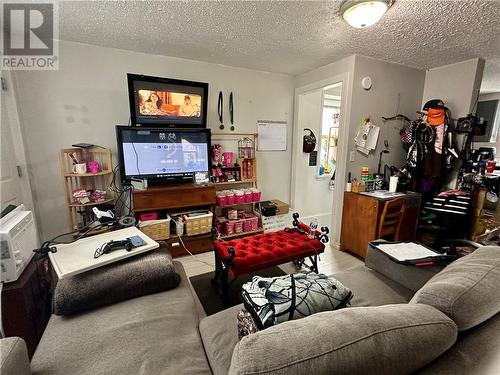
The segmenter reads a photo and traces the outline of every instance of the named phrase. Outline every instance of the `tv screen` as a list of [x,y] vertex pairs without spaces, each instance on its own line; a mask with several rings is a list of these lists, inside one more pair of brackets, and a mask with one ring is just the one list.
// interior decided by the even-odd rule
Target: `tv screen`
[[131,74],[127,74],[128,81],[131,121],[134,126],[160,126],[188,128],[206,128],[208,92],[208,84],[200,82],[187,81]]
[[152,128],[116,126],[118,151],[122,181],[129,181],[133,177],[147,178],[148,180],[160,182],[192,182],[195,172],[209,172],[210,164],[209,160],[210,138],[210,129],[199,130],[160,128]]

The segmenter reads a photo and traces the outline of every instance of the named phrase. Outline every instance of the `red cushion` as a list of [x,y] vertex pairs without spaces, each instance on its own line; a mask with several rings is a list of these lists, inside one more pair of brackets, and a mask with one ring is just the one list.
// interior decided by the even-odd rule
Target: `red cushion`
[[286,231],[283,230],[274,232],[250,236],[230,241],[215,241],[215,250],[222,261],[231,259],[228,249],[233,247],[235,255],[230,270],[234,277],[243,274],[252,272],[317,254],[324,252],[325,245],[318,240],[309,238],[306,234],[302,234],[296,231]]

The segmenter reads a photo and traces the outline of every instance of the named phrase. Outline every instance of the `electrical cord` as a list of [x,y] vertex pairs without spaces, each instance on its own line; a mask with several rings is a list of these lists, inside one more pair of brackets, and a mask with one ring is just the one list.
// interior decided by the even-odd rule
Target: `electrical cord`
[[[125,186],[118,186],[116,182],[116,176],[119,166],[120,165],[116,165],[112,170],[113,176],[109,187],[111,191],[115,193],[117,197],[115,201],[115,216],[119,217],[121,214],[130,216],[133,211],[133,194],[132,196],[133,189],[133,185]],[[129,195],[127,204],[127,194]]]
[[183,248],[187,251],[189,255],[193,257],[194,260],[204,264],[215,270],[215,266],[211,264],[196,258],[194,254],[188,249],[187,248],[184,243],[180,235],[177,235],[181,244],[182,244]]
[[[70,244],[86,236],[93,231],[109,225],[114,224],[119,221],[116,219],[103,223],[100,223],[96,226],[91,226],[95,223],[100,221],[95,220],[79,231],[76,231],[64,233],[44,242],[39,248],[34,250],[34,252],[42,256],[46,256],[49,252],[53,252],[50,245],[59,244]],[[75,234],[79,234],[75,238],[69,241],[55,241],[61,237]],[[83,229],[86,231],[82,233]]]

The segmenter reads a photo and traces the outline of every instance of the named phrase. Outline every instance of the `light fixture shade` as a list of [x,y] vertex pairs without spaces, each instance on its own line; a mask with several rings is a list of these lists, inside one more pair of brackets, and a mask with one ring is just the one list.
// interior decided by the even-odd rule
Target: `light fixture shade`
[[363,28],[371,26],[378,22],[385,13],[389,7],[390,3],[385,0],[372,0],[356,1],[348,0],[342,5],[341,10],[342,16],[347,23],[353,27],[358,28]]

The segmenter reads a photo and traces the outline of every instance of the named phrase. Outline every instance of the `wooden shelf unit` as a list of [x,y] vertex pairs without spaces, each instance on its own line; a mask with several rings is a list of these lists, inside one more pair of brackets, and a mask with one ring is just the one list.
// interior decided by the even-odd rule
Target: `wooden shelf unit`
[[[238,147],[236,146],[237,163],[240,167],[240,175],[242,179],[238,181],[219,182],[215,184],[216,189],[219,191],[228,189],[230,187],[240,185],[246,188],[252,187],[257,188],[257,159],[256,157],[257,133],[213,133],[211,139],[214,144],[214,139],[227,143],[229,141],[237,142],[241,139],[246,137],[251,139],[253,143],[253,158],[240,158],[238,154]],[[215,206],[214,213],[214,220],[222,216],[223,209],[229,207],[252,205],[251,212],[258,214],[258,225],[259,229],[254,231],[250,231],[229,235],[223,235],[222,233],[218,233],[218,239],[224,239],[237,238],[259,233],[264,233],[260,206],[260,200],[259,202],[239,203],[241,204],[226,205],[223,207]],[[246,160],[252,160],[252,174],[253,178],[249,179],[243,179],[243,162]],[[257,206],[257,210],[253,209]]]
[[224,240],[241,237],[255,234],[259,234],[264,232],[264,230],[263,228],[259,228],[259,229],[252,231],[245,232],[231,235],[221,235],[217,238]]
[[[113,204],[115,197],[114,192],[109,189],[113,178],[112,154],[110,149],[98,147],[90,148],[69,148],[60,150],[60,158],[61,174],[64,180],[66,202],[68,209],[70,228],[75,230],[88,223],[92,216],[91,211],[91,207],[105,204]],[[73,197],[73,191],[78,189],[97,190],[95,189],[106,191],[107,200],[99,202],[91,202],[84,204],[77,203]],[[76,160],[84,162],[93,161],[97,161],[101,167],[101,171],[97,173],[89,173],[77,174],[72,172],[73,163],[70,154],[76,155]]]

